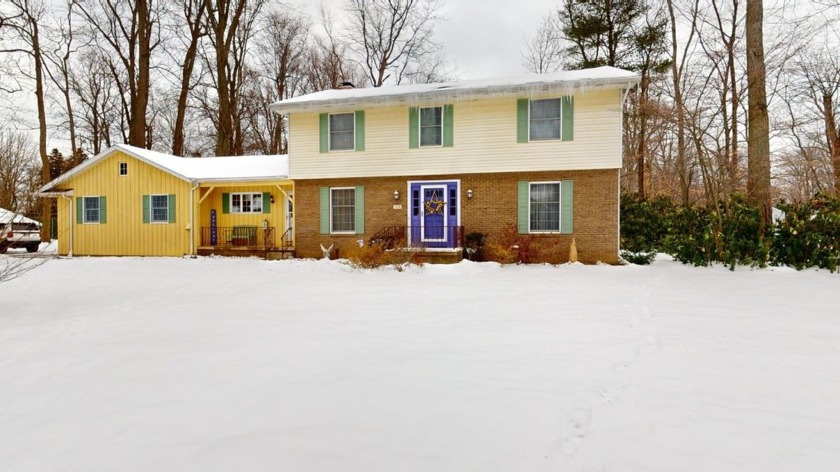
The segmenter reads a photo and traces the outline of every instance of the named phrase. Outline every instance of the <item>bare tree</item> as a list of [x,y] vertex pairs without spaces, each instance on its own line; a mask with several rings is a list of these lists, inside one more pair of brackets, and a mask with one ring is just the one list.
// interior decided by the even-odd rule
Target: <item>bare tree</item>
[[[45,15],[44,5],[38,0],[7,0],[8,12],[4,9],[0,13],[0,17],[5,18],[3,27],[13,30],[21,46],[7,49],[0,49],[0,53],[23,54],[31,60],[31,68],[19,72],[34,82],[39,135],[38,148],[43,170],[42,183],[46,184],[50,180],[49,169],[49,161],[47,155],[47,129],[45,100],[44,55],[40,27]],[[43,241],[49,241],[50,227],[51,206],[49,201],[44,200],[41,211],[43,224],[41,235]]]
[[760,211],[762,223],[768,226],[772,221],[771,186],[769,134],[769,120],[766,93],[766,74],[763,41],[763,6],[761,0],[747,0],[746,30],[747,48],[748,108],[748,173],[747,190],[749,199]]
[[86,31],[99,47],[111,73],[112,78],[120,93],[122,111],[128,130],[126,142],[134,146],[147,147],[148,143],[146,116],[150,95],[150,82],[153,52],[160,42],[159,29],[159,12],[154,0],[76,0],[75,9],[86,22]]
[[27,134],[7,128],[0,128],[0,208],[16,211],[23,208],[22,200],[25,192],[29,189],[27,183],[33,170],[37,170],[38,154],[37,148]]
[[73,0],[69,0],[66,5],[66,14],[59,22],[52,35],[50,48],[46,51],[45,58],[49,64],[45,69],[56,89],[60,92],[63,106],[65,110],[66,124],[70,142],[72,155],[76,156],[80,151],[77,138],[76,123],[72,100],[71,71],[72,65],[71,57],[75,52],[72,7]]
[[213,54],[212,60],[205,54],[205,58],[214,71],[214,80],[213,87],[216,99],[215,106],[217,112],[213,118],[216,127],[217,137],[215,151],[216,155],[243,154],[241,123],[241,116],[239,108],[239,95],[246,73],[245,59],[248,42],[251,37],[259,13],[265,2],[261,0],[235,0],[231,1],[211,0],[204,0],[209,28],[208,32]]
[[172,136],[172,145],[171,150],[174,155],[181,156],[185,154],[185,123],[189,96],[195,85],[193,73],[198,58],[199,42],[208,33],[205,21],[206,6],[204,0],[184,0],[180,5],[180,11],[174,12],[169,16],[175,21],[167,26],[172,35],[180,41],[183,55],[180,64],[179,88],[177,97],[176,114]]
[[441,5],[440,0],[347,0],[347,10],[350,15],[350,26],[344,38],[356,55],[372,86],[379,87],[391,78],[397,84],[404,82],[427,82],[440,80],[445,75],[442,71],[441,46],[433,40],[433,30],[435,22],[441,18],[439,12]]
[[94,156],[113,144],[112,136],[114,123],[119,124],[117,98],[118,93],[114,88],[114,82],[105,60],[101,56],[101,52],[97,50],[87,50],[82,53],[78,59],[77,68],[71,74],[71,87],[78,104],[74,109],[77,113],[80,146],[86,146],[93,151]]
[[365,74],[348,59],[348,49],[346,43],[338,39],[334,20],[330,12],[322,8],[320,13],[323,32],[312,36],[312,41],[308,49],[304,74],[305,78],[305,91],[310,92],[337,88],[344,80],[356,84],[360,84]]
[[563,40],[560,34],[560,27],[557,23],[557,19],[555,15],[551,14],[544,17],[534,36],[527,41],[522,52],[522,65],[529,71],[540,74],[554,72],[562,68],[564,57],[563,44]]

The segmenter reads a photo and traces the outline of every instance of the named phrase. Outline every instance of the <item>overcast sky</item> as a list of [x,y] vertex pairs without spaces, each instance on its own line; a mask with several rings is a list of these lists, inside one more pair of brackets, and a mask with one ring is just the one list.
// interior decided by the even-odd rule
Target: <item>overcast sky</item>
[[[525,39],[539,24],[542,18],[559,4],[561,0],[442,0],[444,6],[441,12],[447,19],[438,23],[435,29],[436,40],[442,43],[449,65],[460,79],[466,79],[514,75],[527,72],[521,64],[521,52]],[[311,0],[291,0],[290,4],[299,6],[317,22],[319,2]],[[337,19],[345,13],[341,10],[346,0],[323,0],[323,5],[333,11]]]

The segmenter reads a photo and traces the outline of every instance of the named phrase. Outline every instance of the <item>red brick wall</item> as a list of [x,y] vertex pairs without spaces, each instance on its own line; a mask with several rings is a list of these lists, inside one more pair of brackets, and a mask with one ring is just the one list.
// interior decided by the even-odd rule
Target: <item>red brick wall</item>
[[[407,225],[407,209],[410,204],[407,193],[407,181],[444,181],[461,179],[461,221],[466,233],[483,232],[491,236],[499,234],[506,225],[517,225],[517,181],[553,181],[570,179],[574,181],[574,235],[533,235],[541,244],[554,246],[552,260],[568,260],[569,247],[574,236],[580,262],[588,263],[602,262],[616,263],[618,254],[618,169],[584,171],[468,174],[440,176],[395,177],[310,180],[295,180],[295,227],[297,256],[302,257],[321,257],[320,243],[326,246],[334,242],[338,248],[345,248],[359,239],[367,239],[384,226]],[[365,187],[365,234],[353,235],[320,234],[320,187]],[[400,191],[400,199],[396,202],[393,197],[394,190]],[[473,199],[468,199],[466,195],[468,189],[473,189]],[[402,205],[402,209],[393,209],[394,204]]]

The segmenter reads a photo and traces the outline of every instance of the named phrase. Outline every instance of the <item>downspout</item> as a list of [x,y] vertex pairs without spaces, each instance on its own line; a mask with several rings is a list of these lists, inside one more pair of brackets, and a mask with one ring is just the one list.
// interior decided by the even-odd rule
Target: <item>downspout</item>
[[71,258],[73,257],[73,244],[74,222],[74,218],[73,198],[69,198],[65,195],[62,194],[61,197],[68,200],[69,216],[70,227],[69,238],[69,242],[68,257]]
[[195,211],[194,196],[195,190],[199,188],[200,185],[198,181],[193,181],[193,186],[190,191],[190,256],[192,258],[196,258],[194,247],[195,243],[194,238],[194,209]]
[[[621,115],[619,125],[620,147],[620,153],[622,165],[623,167],[624,149],[624,126],[624,108],[626,100],[630,92],[637,84],[628,83],[627,88],[621,92],[621,98],[620,111]],[[618,260],[621,260],[620,244],[621,230],[621,166],[617,175],[617,195],[618,199],[617,212],[617,246],[616,248]]]

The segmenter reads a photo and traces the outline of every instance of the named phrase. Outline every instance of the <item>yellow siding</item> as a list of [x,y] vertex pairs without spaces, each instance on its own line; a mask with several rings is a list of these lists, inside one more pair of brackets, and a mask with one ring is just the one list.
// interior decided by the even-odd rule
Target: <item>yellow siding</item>
[[[72,189],[74,206],[76,198],[87,196],[107,196],[107,222],[103,224],[76,224],[75,207],[71,217],[68,200],[58,198],[59,254],[68,254],[70,218],[73,224],[73,250],[75,255],[125,255],[178,256],[190,253],[189,232],[190,207],[189,183],[120,152],[115,152],[65,183],[58,190]],[[143,223],[143,196],[153,194],[176,194],[176,221],[172,223]],[[128,162],[128,176],[118,176],[119,162]]]
[[[454,103],[454,148],[433,147],[408,149],[408,106],[365,109],[365,151],[319,152],[319,125],[317,113],[293,113],[290,118],[290,176],[295,179],[334,177],[351,177],[523,171],[606,169],[621,168],[621,107],[619,90],[603,90],[574,96],[574,140],[517,143],[516,114],[516,97]],[[339,112],[352,110],[333,110]]]

